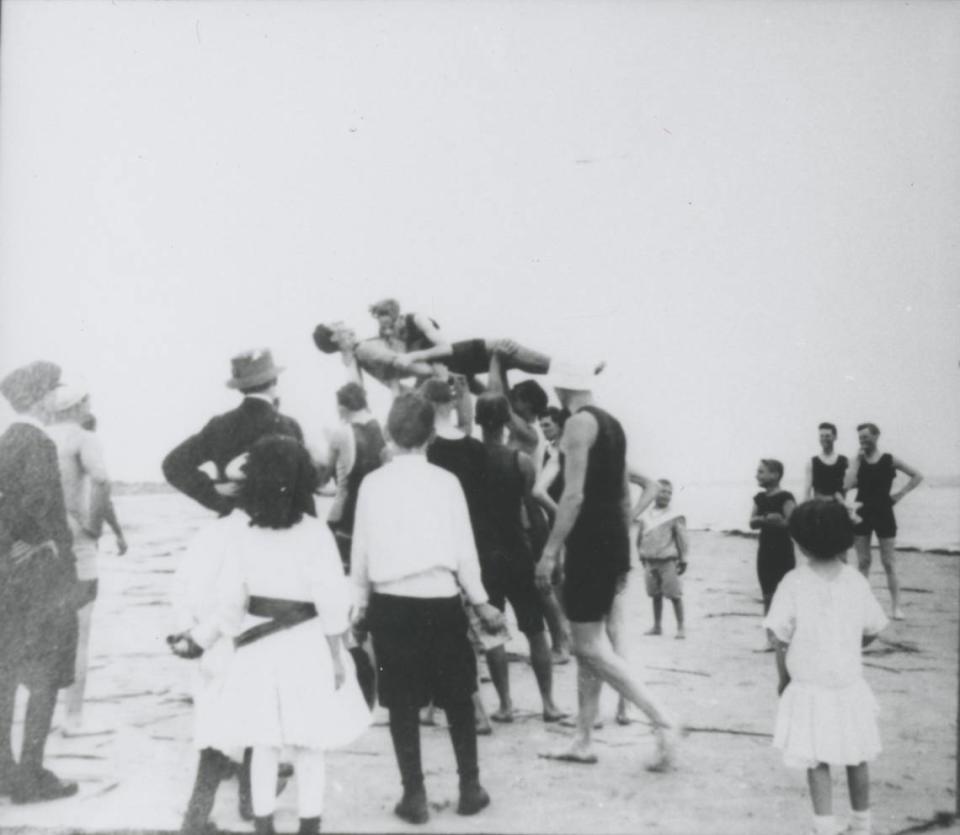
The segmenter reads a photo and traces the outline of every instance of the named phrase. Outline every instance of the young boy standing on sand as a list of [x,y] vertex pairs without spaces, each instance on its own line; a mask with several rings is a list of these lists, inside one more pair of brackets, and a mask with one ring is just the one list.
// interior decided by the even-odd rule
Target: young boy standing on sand
[[663,597],[671,599],[677,622],[676,639],[685,639],[681,576],[687,567],[686,557],[688,550],[685,517],[670,506],[673,490],[670,480],[658,479],[659,489],[653,504],[638,518],[639,525],[637,544],[640,560],[644,567],[647,593],[653,599],[654,625],[647,635],[662,635]]

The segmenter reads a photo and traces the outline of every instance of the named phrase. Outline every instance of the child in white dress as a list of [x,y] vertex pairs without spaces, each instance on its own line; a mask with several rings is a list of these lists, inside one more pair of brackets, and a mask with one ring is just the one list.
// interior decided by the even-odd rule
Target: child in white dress
[[206,546],[223,554],[216,582],[216,601],[210,614],[178,638],[212,658],[220,655],[219,669],[196,704],[195,743],[201,750],[213,748],[226,753],[252,746],[251,783],[255,830],[262,835],[272,832],[277,770],[281,751],[290,749],[294,756],[301,835],[311,835],[319,830],[324,791],[324,750],[350,744],[369,725],[370,713],[358,685],[350,654],[342,643],[348,627],[350,595],[335,542],[326,525],[307,513],[301,498],[311,492],[314,479],[308,452],[294,439],[268,436],[251,447],[240,503],[243,510],[216,524],[216,543],[206,537]]
[[789,525],[790,533],[809,560],[786,575],[778,586],[764,624],[776,646],[780,699],[775,725],[774,746],[782,750],[787,767],[806,768],[814,811],[813,833],[834,835],[839,831],[833,815],[830,766],[846,767],[852,811],[850,833],[870,833],[868,762],[881,751],[876,715],[878,706],[862,672],[861,650],[886,626],[887,620],[866,579],[841,559],[852,543],[853,527],[845,507],[836,502],[817,500],[804,503],[793,511]]

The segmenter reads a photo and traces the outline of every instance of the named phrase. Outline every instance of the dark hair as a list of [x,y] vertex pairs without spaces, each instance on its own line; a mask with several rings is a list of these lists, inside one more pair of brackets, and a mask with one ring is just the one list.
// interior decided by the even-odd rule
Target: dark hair
[[667,487],[674,488],[670,480],[665,478],[661,478],[657,480],[658,485],[659,484]]
[[274,378],[264,383],[256,385],[245,386],[239,389],[242,394],[254,394],[266,392],[268,390],[277,383],[277,379],[275,376]]
[[838,432],[837,427],[833,423],[827,422],[823,422],[818,425],[818,430],[827,430],[831,431],[836,439]]
[[403,393],[395,399],[390,409],[387,420],[387,427],[390,437],[397,446],[406,449],[415,449],[424,445],[430,438],[433,431],[435,412],[432,404],[418,394],[412,393]]
[[877,438],[880,434],[880,430],[876,424],[867,422],[867,423],[858,424],[857,429],[858,432],[865,430],[868,430],[873,435]]
[[340,349],[335,340],[335,333],[333,329],[327,325],[323,324],[318,324],[314,330],[313,335],[313,340],[317,348],[321,351],[328,354],[337,352]]
[[80,426],[85,430],[93,432],[96,431],[97,425],[97,418],[92,414],[87,414],[80,422]]
[[239,504],[250,517],[250,526],[283,529],[292,527],[301,521],[304,514],[315,515],[313,495],[317,480],[315,468],[305,447],[294,438],[278,435],[266,435],[251,446],[244,469],[246,477],[241,487]]
[[550,418],[561,430],[570,416],[570,412],[566,409],[561,408],[554,406],[548,406],[538,418]]
[[815,499],[803,503],[794,509],[789,521],[789,532],[796,542],[816,559],[828,560],[852,547],[854,536],[853,524],[844,505],[836,501],[821,499]]
[[548,396],[545,390],[536,381],[532,380],[524,380],[511,388],[510,392],[511,399],[517,398],[522,399],[528,403],[536,416],[542,415],[547,408],[548,404]]
[[773,459],[761,459],[760,463],[767,469],[776,474],[780,480],[783,478],[784,472],[784,466],[779,460]]
[[385,314],[391,315],[393,317],[397,317],[400,312],[400,306],[396,299],[389,298],[376,302],[369,307],[369,312],[375,317]]
[[361,385],[355,382],[348,382],[339,389],[336,393],[337,403],[342,407],[352,412],[358,412],[367,408],[368,404],[365,390]]
[[451,385],[447,382],[437,378],[429,378],[422,383],[418,390],[418,394],[425,399],[435,405],[445,405],[453,402],[454,396]]
[[511,411],[509,402],[504,395],[490,392],[478,396],[475,406],[475,420],[483,429],[492,432],[502,429],[509,422]]

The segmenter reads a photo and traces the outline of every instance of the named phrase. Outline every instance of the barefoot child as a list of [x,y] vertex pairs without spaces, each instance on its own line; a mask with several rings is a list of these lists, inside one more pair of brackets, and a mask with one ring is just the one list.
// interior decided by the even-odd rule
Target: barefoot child
[[793,494],[781,489],[780,484],[784,471],[782,463],[774,459],[761,459],[755,478],[762,491],[755,495],[750,521],[750,529],[760,530],[757,560],[757,572],[763,599],[764,615],[769,611],[772,598],[781,579],[795,567],[794,551],[788,528],[789,519],[796,505]]
[[654,503],[639,518],[637,545],[640,560],[644,567],[647,593],[653,599],[654,624],[648,635],[662,635],[663,598],[666,597],[672,601],[677,623],[676,639],[685,639],[681,575],[686,571],[688,546],[684,516],[670,506],[673,490],[671,482],[666,479],[658,479],[658,490]]
[[786,766],[806,768],[814,813],[813,834],[839,832],[833,814],[830,766],[846,767],[852,814],[850,833],[870,833],[868,764],[881,750],[876,718],[876,701],[862,674],[861,647],[870,643],[888,622],[866,579],[840,559],[853,541],[853,526],[844,506],[836,502],[816,500],[803,503],[792,514],[788,529],[809,561],[783,577],[764,623],[776,647],[780,697],[773,745],[783,751]]

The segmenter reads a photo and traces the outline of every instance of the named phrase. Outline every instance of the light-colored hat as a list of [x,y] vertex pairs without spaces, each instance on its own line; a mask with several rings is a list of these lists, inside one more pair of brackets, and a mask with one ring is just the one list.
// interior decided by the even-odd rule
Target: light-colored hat
[[548,379],[551,385],[555,388],[573,391],[582,391],[589,392],[594,390],[597,376],[604,368],[604,363],[587,364],[583,362],[558,360],[551,362]]
[[76,380],[70,382],[66,382],[56,389],[53,407],[55,412],[64,412],[79,404],[89,396],[89,390],[87,386]]

